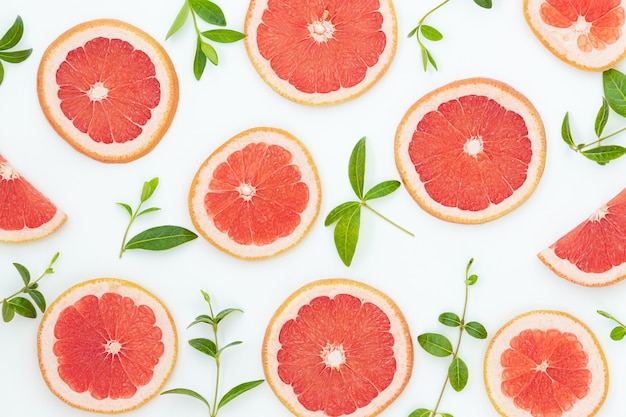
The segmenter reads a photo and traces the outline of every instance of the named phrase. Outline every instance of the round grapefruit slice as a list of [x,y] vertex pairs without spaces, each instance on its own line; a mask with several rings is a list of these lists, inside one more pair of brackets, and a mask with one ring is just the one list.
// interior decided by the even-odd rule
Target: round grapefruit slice
[[574,0],[570,1],[550,0],[524,0],[523,9],[526,20],[533,33],[547,49],[564,62],[584,70],[595,71],[603,71],[616,65],[626,54],[626,39],[624,35],[625,13],[623,0]]
[[50,305],[41,320],[37,341],[39,363],[44,380],[52,392],[65,403],[82,410],[104,413],[119,413],[137,408],[156,395],[163,387],[175,364],[177,352],[177,333],[171,316],[166,308],[156,297],[140,286],[127,281],[111,278],[103,278],[86,281],[69,288]]
[[321,189],[317,169],[308,151],[302,143],[286,131],[274,128],[260,127],[244,131],[230,139],[209,156],[197,171],[192,183],[189,196],[189,208],[192,221],[198,232],[217,248],[236,257],[249,260],[262,259],[284,252],[301,241],[308,232],[318,215],[321,201]]
[[599,208],[585,220],[554,243],[538,253],[539,259],[554,272],[559,276],[575,283],[586,286],[608,286],[626,278],[626,188],[606,204]]
[[404,116],[396,132],[395,149],[396,165],[405,186],[419,206],[436,217],[457,223],[482,223],[502,216],[520,205],[532,194],[542,174],[545,162],[545,134],[543,124],[536,110],[525,97],[508,85],[491,79],[472,78],[454,82],[434,90],[417,101]]
[[176,111],[179,96],[177,76],[170,58],[158,42],[145,32],[125,22],[108,19],[100,19],[82,23],[61,34],[44,52],[38,71],[37,82],[38,97],[45,116],[57,133],[74,148],[96,160],[113,163],[129,162],[143,156],[155,147],[168,129]]
[[65,222],[67,218],[66,214],[60,210],[44,195],[11,167],[6,159],[0,155],[0,242],[19,243],[35,240],[48,236],[60,228]]
[[607,363],[598,341],[588,327],[567,313],[547,310],[536,310],[518,316],[506,323],[494,336],[487,349],[484,365],[484,376],[488,395],[497,412],[506,417],[557,417],[594,416],[603,404],[607,393],[609,380]]
[[405,387],[412,372],[413,360],[413,346],[406,321],[395,303],[383,293],[360,282],[344,279],[326,279],[307,284],[291,295],[278,309],[271,319],[265,335],[262,353],[265,376],[272,389],[282,403],[295,415],[300,417],[325,416],[368,417],[377,415],[395,399]]
[[248,54],[255,68],[268,85],[281,95],[296,102],[311,105],[327,105],[345,101],[360,95],[370,88],[387,70],[395,53],[397,41],[397,25],[395,13],[391,0],[361,0],[357,7],[348,0],[311,2],[268,0],[252,0],[245,20],[245,42]]

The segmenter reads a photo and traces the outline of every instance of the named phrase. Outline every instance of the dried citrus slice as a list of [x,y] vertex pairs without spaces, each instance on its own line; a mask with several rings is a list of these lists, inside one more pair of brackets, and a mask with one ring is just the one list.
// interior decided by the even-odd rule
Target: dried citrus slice
[[612,67],[626,55],[626,39],[624,35],[625,14],[622,0],[574,0],[570,1],[550,0],[524,0],[523,10],[526,20],[532,31],[545,47],[561,60],[581,69],[595,71],[602,71]]
[[244,131],[230,139],[209,156],[197,171],[192,183],[189,196],[189,208],[192,221],[197,230],[210,242],[220,250],[240,258],[252,260],[266,258],[285,251],[300,242],[308,232],[318,215],[321,201],[321,188],[316,167],[308,151],[300,141],[287,132],[276,128],[260,127]]
[[545,134],[543,124],[536,110],[525,97],[508,85],[495,80],[480,78],[471,78],[450,83],[427,94],[416,102],[404,116],[397,130],[395,144],[396,165],[406,188],[419,205],[428,212],[439,218],[458,223],[482,223],[500,217],[522,204],[533,192],[542,174],[545,162]]
[[327,105],[349,100],[365,92],[385,73],[395,53],[397,40],[397,25],[395,13],[391,0],[362,0],[356,5],[346,0],[313,2],[266,0],[252,0],[249,5],[245,25],[247,52],[255,68],[268,85],[281,95],[299,103],[313,105]]
[[603,404],[607,393],[609,377],[606,359],[597,340],[589,328],[573,316],[559,311],[535,310],[518,316],[508,322],[494,335],[487,349],[484,365],[484,376],[488,395],[493,405],[503,417],[555,417],[594,416]]
[[60,210],[44,195],[11,167],[6,159],[0,155],[0,242],[20,243],[42,238],[51,234],[63,225],[67,218],[66,214]]
[[616,196],[593,213],[586,219],[551,245],[538,253],[539,259],[559,276],[575,283],[587,286],[606,286],[617,282],[626,278],[626,188]]
[[412,372],[413,360],[413,347],[407,324],[397,305],[383,293],[363,283],[346,279],[324,279],[307,284],[289,296],[272,317],[265,334],[262,353],[264,370],[267,381],[278,398],[292,413],[299,417],[326,416],[366,417],[375,416],[391,403],[404,389]]
[[45,116],[58,134],[77,150],[97,160],[105,162],[128,162],[143,156],[155,147],[168,129],[176,111],[179,96],[178,81],[172,62],[160,44],[148,34],[125,22],[108,19],[100,19],[82,23],[61,34],[44,52],[38,71],[37,89],[40,103]]
[[40,325],[37,341],[39,363],[44,380],[52,392],[65,403],[83,410],[104,413],[119,413],[137,408],[156,395],[163,387],[175,364],[177,352],[177,333],[171,316],[166,308],[156,297],[140,286],[124,280],[109,278],[102,278],[87,281],[71,287],[58,297],[45,312]]

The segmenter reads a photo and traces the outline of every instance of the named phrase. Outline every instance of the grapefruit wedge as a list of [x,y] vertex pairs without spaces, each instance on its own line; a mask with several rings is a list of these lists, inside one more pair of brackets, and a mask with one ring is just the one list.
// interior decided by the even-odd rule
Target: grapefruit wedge
[[559,276],[577,284],[588,286],[608,286],[626,278],[626,188],[616,196],[593,213],[586,219],[551,245],[538,253],[539,259],[554,272]]
[[288,297],[272,317],[265,334],[262,353],[264,370],[268,383],[281,402],[295,415],[301,417],[325,416],[366,417],[375,416],[391,403],[404,389],[412,372],[413,360],[413,348],[406,321],[395,303],[383,293],[360,282],[344,279],[324,279],[307,284]]
[[317,169],[308,151],[302,143],[286,131],[267,127],[259,127],[244,131],[231,138],[208,157],[198,170],[193,180],[189,195],[189,210],[192,221],[198,232],[217,248],[236,257],[249,260],[263,259],[284,252],[301,241],[308,232],[318,215],[321,201],[321,189]]
[[65,222],[67,218],[66,214],[60,210],[44,195],[11,167],[6,159],[0,155],[0,242],[19,243],[40,239],[51,234],[60,228]]
[[60,295],[47,309],[41,321],[37,339],[39,363],[44,380],[52,392],[65,403],[83,410],[102,413],[119,413],[137,408],[155,396],[163,387],[175,364],[177,352],[177,333],[171,316],[165,306],[153,295],[143,288],[128,281],[111,278],[102,278],[87,281],[73,286]]
[[427,94],[416,102],[403,117],[396,132],[395,147],[396,165],[405,186],[418,205],[436,217],[457,223],[481,223],[495,219],[509,212],[527,200],[536,187],[544,169],[546,144],[543,124],[537,111],[527,99],[507,84],[494,80],[482,78],[471,78],[450,83]]
[[308,2],[293,0],[251,0],[245,22],[245,42],[248,54],[254,67],[269,86],[281,95],[296,102],[311,105],[327,105],[345,101],[360,95],[369,89],[387,70],[395,53],[397,40],[397,25],[395,13],[391,0],[361,0],[357,3],[348,0]]
[[45,50],[39,67],[37,79],[37,91],[41,107],[47,119],[58,134],[80,152],[99,161],[113,163],[129,162],[143,156],[155,147],[168,129],[176,111],[179,96],[178,81],[172,62],[162,46],[148,34],[125,22],[108,19],[100,19],[82,23],[64,32]]
[[484,365],[484,376],[488,395],[494,407],[503,417],[590,417],[596,415],[606,397],[609,379],[606,358],[596,338],[586,325],[574,317],[564,312],[547,310],[534,310],[518,316],[508,322],[493,336],[486,353]]
[[524,0],[523,7],[525,17],[528,24],[534,34],[548,50],[564,62],[584,70],[595,71],[602,71],[613,67],[626,56],[626,38],[624,32],[625,17],[624,0],[573,0],[569,1],[549,0]]

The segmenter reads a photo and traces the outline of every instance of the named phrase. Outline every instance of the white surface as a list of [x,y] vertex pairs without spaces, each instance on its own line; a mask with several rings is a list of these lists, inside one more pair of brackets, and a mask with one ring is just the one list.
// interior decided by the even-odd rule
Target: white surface
[[[224,387],[263,377],[260,352],[264,330],[276,307],[299,286],[320,278],[344,277],[363,281],[387,293],[402,308],[414,337],[426,331],[440,331],[455,337],[436,322],[441,311],[460,311],[463,299],[463,274],[468,258],[475,257],[474,272],[481,277],[470,293],[468,319],[482,322],[491,334],[516,314],[538,308],[563,310],[578,317],[595,332],[606,353],[611,372],[609,395],[598,416],[617,416],[623,408],[620,394],[626,386],[626,343],[609,340],[611,323],[597,314],[596,309],[606,310],[626,320],[623,292],[626,281],[607,288],[582,288],[557,277],[536,258],[536,254],[625,187],[626,159],[601,167],[573,153],[560,140],[560,123],[568,110],[577,141],[593,135],[593,123],[602,95],[601,74],[582,72],[559,61],[534,38],[522,17],[521,0],[495,1],[493,10],[483,10],[469,1],[450,2],[428,21],[444,33],[445,39],[431,47],[441,70],[423,73],[417,43],[405,37],[420,17],[438,2],[396,0],[400,42],[389,72],[366,94],[342,105],[314,108],[297,105],[277,95],[261,80],[247,58],[243,42],[217,46],[221,62],[218,68],[209,65],[200,83],[191,74],[195,40],[190,24],[166,42],[164,37],[182,2],[159,3],[148,0],[110,0],[105,2],[0,0],[0,32],[7,29],[19,13],[27,29],[19,46],[35,48],[31,57],[21,65],[6,65],[6,80],[0,88],[0,151],[13,166],[69,214],[69,221],[57,233],[43,240],[23,245],[0,244],[0,294],[11,294],[21,282],[11,262],[22,263],[38,276],[56,251],[61,253],[53,274],[40,285],[50,302],[70,285],[92,278],[108,276],[132,280],[152,291],[169,306],[179,328],[180,356],[167,388],[188,387],[208,395],[213,390],[213,363],[187,345],[185,340],[204,334],[201,327],[186,329],[187,324],[206,309],[199,290],[210,292],[217,308],[238,307],[246,311],[225,323],[222,340],[245,342],[223,356]],[[413,239],[364,211],[361,236],[352,268],[345,268],[334,250],[331,228],[324,227],[323,219],[333,206],[353,197],[347,178],[347,161],[356,140],[367,135],[367,185],[398,177],[393,158],[393,138],[399,121],[410,105],[425,93],[447,82],[473,76],[491,77],[509,83],[533,101],[546,125],[548,149],[545,171],[537,189],[527,202],[506,216],[486,224],[469,226],[442,222],[421,210],[403,188],[374,204],[376,208],[416,234]],[[249,263],[225,255],[200,238],[168,252],[127,252],[122,260],[116,256],[128,215],[116,202],[136,204],[143,182],[157,175],[162,180],[150,203],[163,209],[136,221],[133,232],[164,223],[191,227],[186,204],[191,179],[202,161],[219,145],[244,129],[262,124],[288,130],[306,144],[318,166],[324,191],[320,217],[302,244],[274,259]],[[55,134],[43,116],[36,98],[36,70],[44,48],[60,33],[81,21],[104,17],[117,18],[136,25],[163,42],[179,73],[181,99],[175,120],[161,143],[148,155],[128,165],[106,165],[79,154]],[[86,414],[63,404],[46,389],[37,365],[35,341],[39,320],[16,319],[9,324],[0,323],[0,408],[5,416],[62,415],[68,417]],[[434,407],[449,361],[428,356],[416,343],[414,373],[405,391],[381,416],[406,416],[417,407]],[[482,364],[487,342],[465,338],[460,353],[471,369],[468,387],[459,394],[448,388],[441,409],[456,416],[496,416],[483,387]],[[221,417],[248,415],[290,416],[265,383],[221,410]],[[162,396],[130,414],[137,416],[206,415],[200,402],[183,396]],[[247,1],[220,1],[232,29],[243,30]]]

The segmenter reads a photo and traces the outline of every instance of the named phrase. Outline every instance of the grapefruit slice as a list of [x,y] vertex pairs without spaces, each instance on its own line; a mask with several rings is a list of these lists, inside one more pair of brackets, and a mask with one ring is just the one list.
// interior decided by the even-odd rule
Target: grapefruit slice
[[572,282],[586,286],[608,286],[626,278],[626,188],[606,204],[599,208],[585,220],[554,243],[538,253],[539,259],[554,272],[559,276]]
[[614,67],[626,54],[626,39],[623,32],[625,21],[624,1],[620,0],[574,0],[570,1],[550,0],[524,0],[523,9],[526,20],[533,33],[547,49],[564,62],[584,70],[595,71],[601,71]]
[[427,94],[416,102],[404,116],[396,132],[395,147],[396,165],[405,186],[419,206],[436,217],[457,223],[482,223],[500,217],[522,204],[533,192],[542,174],[545,162],[545,134],[543,124],[536,110],[525,97],[508,85],[495,80],[480,78],[471,78],[450,83]]
[[163,387],[174,366],[177,353],[177,333],[171,316],[166,308],[156,297],[140,286],[127,281],[111,278],[100,278],[78,284],[68,289],[51,304],[41,320],[37,341],[39,363],[44,380],[52,392],[65,403],[82,410],[104,413],[119,413],[137,408],[156,395]]
[[346,279],[324,279],[307,284],[288,297],[272,317],[265,334],[262,353],[264,370],[267,381],[278,398],[293,414],[300,417],[325,416],[367,417],[377,415],[395,399],[405,387],[412,372],[413,360],[413,346],[406,321],[395,303],[383,293],[363,283]]
[[189,208],[192,221],[198,232],[217,248],[236,257],[249,260],[262,259],[284,252],[301,241],[308,232],[318,215],[321,201],[321,189],[317,169],[308,151],[300,141],[287,132],[276,128],[258,127],[241,132],[226,142],[209,156],[199,168],[192,182],[189,197]]
[[57,208],[51,201],[11,167],[6,159],[0,155],[0,242],[20,243],[43,238],[58,230],[65,222],[67,218],[66,214]]
[[145,32],[125,22],[108,19],[100,19],[82,23],[61,34],[44,52],[38,71],[37,82],[38,97],[45,116],[57,133],[77,150],[99,161],[113,163],[129,162],[143,156],[155,147],[168,129],[176,111],[179,96],[177,76],[170,58],[158,42]]
[[247,51],[253,65],[267,84],[279,94],[298,103],[312,105],[327,105],[345,101],[360,95],[370,88],[387,70],[395,53],[397,41],[397,25],[395,13],[391,0],[362,0],[356,5],[347,0],[314,2],[267,0],[254,0],[250,2],[245,23],[245,42]]
[[489,398],[498,412],[504,417],[559,417],[594,416],[603,404],[607,393],[609,380],[606,359],[596,338],[587,326],[569,314],[558,311],[536,310],[518,316],[508,322],[494,335],[487,349],[484,365],[485,382]]

